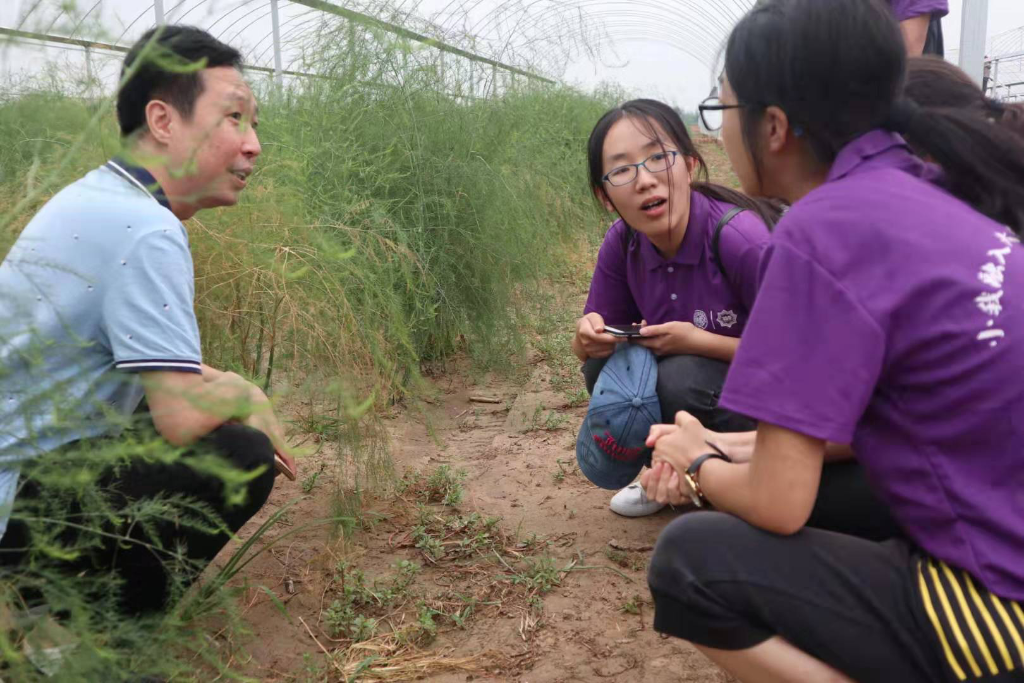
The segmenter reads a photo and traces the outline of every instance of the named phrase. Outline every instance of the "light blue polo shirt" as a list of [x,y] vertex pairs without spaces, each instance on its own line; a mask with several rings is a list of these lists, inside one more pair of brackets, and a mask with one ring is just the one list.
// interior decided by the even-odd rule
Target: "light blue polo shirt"
[[172,212],[164,195],[149,172],[115,159],[60,191],[32,218],[0,265],[0,533],[3,537],[18,481],[18,462],[80,439],[116,435],[125,427],[144,394],[136,372],[161,370],[201,373],[200,337],[194,310],[194,271],[185,228]]

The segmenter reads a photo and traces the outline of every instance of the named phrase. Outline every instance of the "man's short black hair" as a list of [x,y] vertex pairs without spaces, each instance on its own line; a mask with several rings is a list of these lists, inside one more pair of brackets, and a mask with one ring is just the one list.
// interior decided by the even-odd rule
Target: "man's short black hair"
[[189,26],[159,26],[146,32],[127,53],[122,69],[122,80],[145,50],[145,58],[128,82],[121,87],[117,99],[116,110],[122,136],[129,136],[146,125],[145,108],[152,99],[160,99],[175,107],[186,118],[191,117],[197,99],[203,91],[203,83],[198,66],[209,68],[229,66],[242,70],[242,57],[239,51],[221,42],[203,30]]

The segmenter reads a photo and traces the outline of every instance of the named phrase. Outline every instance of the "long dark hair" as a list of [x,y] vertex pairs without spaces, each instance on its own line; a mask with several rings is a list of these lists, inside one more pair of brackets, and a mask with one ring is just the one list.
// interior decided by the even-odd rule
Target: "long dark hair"
[[744,139],[759,175],[762,169],[755,129],[767,106],[776,106],[785,111],[793,127],[800,127],[818,161],[830,166],[843,146],[871,130],[883,128],[903,134],[916,141],[919,151],[943,167],[945,188],[981,213],[1024,233],[1024,143],[1015,134],[968,111],[917,105],[903,95],[907,59],[902,37],[888,7],[878,0],[764,0],[741,20],[731,34],[726,49],[725,70],[738,99]]
[[[943,59],[930,56],[912,57],[908,60],[905,95],[921,107],[940,108],[951,108],[967,110],[999,124],[1024,139],[1024,105],[1004,103],[988,97],[964,71]],[[915,141],[907,140],[914,146]]]
[[[778,221],[781,208],[774,202],[752,198],[740,192],[710,182],[706,163],[690,137],[685,124],[678,112],[668,105],[654,99],[635,99],[624,103],[604,114],[592,130],[587,147],[590,186],[593,194],[605,193],[603,179],[603,150],[606,137],[612,126],[623,118],[632,118],[644,125],[652,138],[657,138],[657,130],[653,124],[657,124],[670,138],[669,142],[676,147],[681,156],[692,158],[696,163],[696,171],[690,188],[710,198],[744,208],[754,213],[771,229]],[[627,231],[624,244],[628,245],[635,233],[631,227]]]

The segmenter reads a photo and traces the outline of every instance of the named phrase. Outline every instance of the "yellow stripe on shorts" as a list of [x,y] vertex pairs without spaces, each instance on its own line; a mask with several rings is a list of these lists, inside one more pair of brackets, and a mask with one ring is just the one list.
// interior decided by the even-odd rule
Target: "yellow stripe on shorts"
[[[919,588],[924,609],[937,636],[949,668],[958,680],[976,679],[982,680],[1024,667],[1024,609],[1016,602],[1002,599],[988,591],[969,574],[938,560],[928,558],[919,560],[917,568]],[[980,667],[965,633],[970,633],[977,651],[981,654],[985,670]],[[945,577],[953,594],[952,600],[948,595],[940,577]],[[955,641],[959,647],[959,653],[955,653],[950,641]],[[968,671],[960,665],[959,654],[966,662]],[[945,626],[936,607],[937,602],[945,619]],[[1001,632],[999,622],[1005,630]]]

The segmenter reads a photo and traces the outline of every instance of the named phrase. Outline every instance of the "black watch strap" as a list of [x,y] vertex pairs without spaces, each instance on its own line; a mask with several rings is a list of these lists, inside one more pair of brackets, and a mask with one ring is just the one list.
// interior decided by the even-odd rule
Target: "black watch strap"
[[687,473],[692,476],[696,476],[701,466],[709,459],[718,459],[731,463],[732,461],[718,446],[710,442],[704,442],[715,451],[713,452],[704,454],[698,457],[687,469]]
[[692,476],[696,476],[701,466],[709,459],[719,459],[728,462],[732,461],[718,453],[708,453],[700,456],[691,464],[686,472]]

